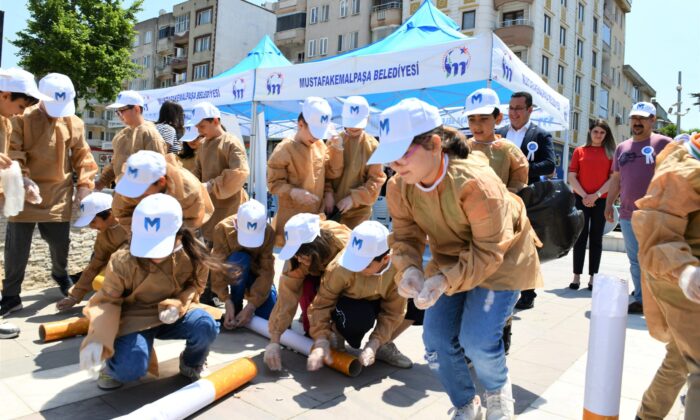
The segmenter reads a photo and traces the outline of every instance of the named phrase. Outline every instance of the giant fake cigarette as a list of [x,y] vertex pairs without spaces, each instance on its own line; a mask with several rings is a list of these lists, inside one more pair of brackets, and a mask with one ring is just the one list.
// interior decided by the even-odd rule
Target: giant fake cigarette
[[595,286],[593,291],[585,387],[583,420],[618,420],[619,413],[627,317],[628,297],[628,282],[613,276],[597,274],[594,279]]
[[86,335],[88,331],[89,321],[86,317],[73,317],[64,320],[52,322],[44,323],[39,326],[39,334],[41,341],[45,343],[78,335]]
[[[356,357],[344,352],[331,350],[332,362],[333,363],[326,365],[350,377],[355,377],[359,375],[362,370],[362,365]],[[314,341],[289,329],[281,335],[280,340],[281,344],[307,356],[311,353]],[[269,338],[268,321],[255,315],[247,326],[251,330],[265,337]]]
[[151,419],[166,420],[183,419],[198,411],[250,381],[257,375],[257,369],[255,363],[250,358],[243,358],[237,360],[201,379],[139,409],[127,415],[118,418],[136,420]]
[[104,282],[104,278],[103,274],[100,274],[96,275],[91,284],[92,287],[94,291],[99,291],[102,287]]

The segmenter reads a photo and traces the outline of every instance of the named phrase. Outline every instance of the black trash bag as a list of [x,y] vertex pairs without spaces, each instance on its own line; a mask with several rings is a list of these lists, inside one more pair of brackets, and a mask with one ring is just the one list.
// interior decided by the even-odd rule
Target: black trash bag
[[538,253],[541,263],[563,257],[571,250],[583,228],[584,220],[583,212],[576,208],[574,194],[562,179],[550,181],[537,182],[526,187],[517,193],[525,204],[528,217],[536,233],[543,244],[543,248],[538,248]]

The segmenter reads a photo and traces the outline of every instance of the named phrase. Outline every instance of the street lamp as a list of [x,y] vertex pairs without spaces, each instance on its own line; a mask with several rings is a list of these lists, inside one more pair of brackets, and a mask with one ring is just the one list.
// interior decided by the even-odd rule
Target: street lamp
[[[677,130],[676,135],[679,135],[681,132],[681,117],[687,115],[691,108],[686,108],[685,112],[681,112],[681,107],[682,103],[681,98],[682,87],[681,80],[681,70],[678,73],[678,84],[676,87],[677,93],[677,102],[671,105],[668,112],[669,115],[676,115],[676,126]],[[673,112],[674,105],[676,108],[676,112]]]

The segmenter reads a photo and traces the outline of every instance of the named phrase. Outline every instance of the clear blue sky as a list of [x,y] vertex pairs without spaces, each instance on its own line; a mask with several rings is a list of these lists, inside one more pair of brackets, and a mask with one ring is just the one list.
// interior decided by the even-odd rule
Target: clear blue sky
[[[700,48],[698,44],[697,18],[700,14],[700,0],[665,0],[660,8],[658,0],[634,0],[631,13],[627,14],[626,54],[625,63],[633,66],[637,71],[657,92],[657,99],[666,109],[676,101],[677,71],[683,71],[683,108],[691,107],[691,111],[682,121],[682,128],[700,127],[700,108],[696,106],[692,107],[689,92],[700,92]],[[14,38],[16,32],[25,28],[28,17],[25,0],[7,0],[2,2],[1,8],[5,9],[5,22],[2,59],[2,67],[9,67],[17,64],[16,49],[6,41]],[[145,0],[144,9],[139,16],[139,20],[157,16],[159,9],[172,10],[173,5],[183,0]],[[257,0],[252,2],[263,3]]]

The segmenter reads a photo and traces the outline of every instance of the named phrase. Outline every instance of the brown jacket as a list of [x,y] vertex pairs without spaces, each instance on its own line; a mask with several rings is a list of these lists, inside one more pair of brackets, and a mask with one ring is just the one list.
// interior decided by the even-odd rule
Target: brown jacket
[[0,115],[0,153],[8,154],[9,150],[10,142],[10,134],[12,130],[12,124],[10,119]]
[[[290,262],[288,260],[284,266],[279,281],[278,298],[269,319],[269,328],[270,336],[273,341],[278,341],[283,332],[289,327],[296,312],[298,303],[301,296],[305,277],[310,274],[315,275],[322,276],[324,272],[318,273],[310,273],[302,268],[292,271]],[[335,239],[331,246],[329,256],[327,261],[322,261],[322,266],[326,267],[344,248],[350,236],[351,230],[345,226],[333,221],[324,221],[320,222],[321,230],[326,230],[331,231]]]
[[123,166],[131,155],[141,150],[151,150],[166,155],[168,145],[163,139],[153,123],[146,121],[136,128],[126,127],[117,133],[112,142],[113,154],[111,162],[103,168],[100,178],[101,183],[108,186],[113,182],[117,181],[121,177]]
[[[644,274],[643,281],[648,281],[650,289],[663,289],[663,286],[655,287],[655,283],[666,282],[675,286],[676,292],[680,292],[678,280],[682,271],[689,265],[700,266],[700,162],[689,154],[685,146],[672,142],[657,156],[655,174],[644,197],[636,201],[638,209],[633,213],[632,223],[639,245],[639,262]],[[666,323],[655,299],[659,299],[666,300],[668,304],[681,308],[687,305],[697,305],[687,300],[682,293],[673,293],[669,291],[662,296],[647,296],[643,293],[644,311],[651,334],[658,339],[665,336]]]
[[83,341],[81,348],[92,341],[104,345],[103,358],[107,359],[114,354],[114,338],[138,331],[143,331],[160,325],[159,312],[169,306],[178,307],[181,317],[189,310],[195,308],[207,281],[208,269],[200,265],[195,272],[189,258],[183,249],[176,251],[159,264],[154,264],[150,260],[133,257],[126,248],[115,252],[107,265],[103,287],[89,301],[83,312],[90,322],[87,336]]
[[528,185],[528,174],[529,164],[526,157],[520,149],[514,144],[508,140],[501,138],[497,134],[497,138],[492,142],[478,142],[472,138],[467,141],[471,151],[478,151],[484,153],[488,159],[490,166],[503,182],[509,191],[516,193],[523,188]]
[[43,202],[37,205],[25,202],[23,212],[9,220],[13,222],[65,222],[71,219],[73,193],[73,173],[77,176],[76,186],[84,186],[90,189],[94,189],[94,178],[98,168],[84,137],[84,125],[82,120],[76,116],[52,118],[38,105],[30,109],[24,115],[13,118],[9,156],[20,163],[23,174],[38,184]]
[[[319,140],[308,146],[296,139],[285,139],[276,146],[268,161],[267,185],[270,193],[278,196],[278,208],[272,224],[276,234],[276,245],[281,246],[284,242],[284,227],[287,221],[293,216],[300,213],[323,213],[323,198],[326,187],[326,180],[335,179],[341,176],[343,172],[343,153],[333,147],[326,147],[325,143]],[[293,200],[290,196],[290,191],[294,188],[301,188],[311,193],[318,198],[318,202],[312,205],[302,205]]]
[[180,167],[181,167],[189,171],[194,174],[197,160],[196,159],[196,153],[195,156],[188,158],[184,159],[179,157],[177,159],[179,163]]
[[[183,212],[183,226],[193,230],[200,228],[212,216],[214,209],[209,194],[193,174],[170,163],[166,163],[166,188],[164,193],[173,197],[181,204]],[[112,208],[114,216],[127,231],[131,232],[131,219],[135,208],[143,197],[131,198],[115,193]]]
[[363,131],[362,135],[356,138],[352,138],[345,131],[341,135],[343,142],[343,169],[341,177],[329,181],[336,203],[348,196],[352,196],[353,207],[341,216],[340,222],[352,229],[364,221],[369,220],[372,212],[372,206],[378,198],[381,188],[386,180],[386,174],[382,171],[382,164],[367,165],[368,160],[379,144],[374,137]]
[[540,243],[526,215],[525,207],[520,198],[506,190],[505,186],[493,171],[484,155],[480,153],[471,153],[467,159],[452,159],[448,162],[446,175],[437,188],[429,192],[422,191],[414,185],[405,184],[400,176],[396,175],[390,179],[387,190],[388,207],[393,220],[393,231],[388,240],[393,252],[393,261],[398,270],[397,282],[408,267],[422,268],[422,258],[427,236],[432,254],[432,258],[425,270],[426,277],[441,273],[446,277],[448,284],[446,294],[450,295],[480,287],[495,290],[521,290],[538,288],[543,284],[536,247]]
[[368,276],[352,272],[342,267],[339,262],[340,254],[335,259],[327,268],[322,280],[318,291],[308,312],[310,324],[310,335],[316,340],[329,337],[331,330],[331,313],[342,295],[352,299],[381,300],[379,313],[375,327],[370,335],[370,339],[376,339],[382,344],[389,342],[393,333],[404,318],[406,307],[406,299],[400,296],[395,282],[396,270],[392,265],[387,271],[380,275]]
[[236,213],[240,204],[249,198],[243,187],[246,182],[250,172],[244,147],[242,141],[228,132],[219,137],[205,140],[198,149],[194,174],[202,182],[208,182],[212,184],[210,193],[215,211],[211,218],[202,228],[203,237],[211,242],[215,225],[225,218]]
[[[240,245],[238,241],[238,234],[236,222],[237,215],[232,215],[219,222],[214,229],[212,254],[219,256],[225,259],[234,252],[245,252],[251,256],[250,275],[256,279],[250,288],[246,290],[245,298],[257,308],[261,306],[268,298],[273,284],[274,276],[274,258],[273,254],[274,240],[274,231],[269,223],[266,228],[263,243],[259,248],[247,248]],[[229,298],[228,284],[235,282],[235,279],[230,279],[223,273],[216,272],[211,274],[211,281],[212,289],[222,301]]]
[[92,283],[95,277],[105,269],[112,255],[120,248],[128,243],[129,238],[129,234],[121,225],[117,224],[103,232],[99,232],[95,240],[92,256],[87,266],[83,271],[78,282],[73,285],[68,294],[79,302],[83,299],[86,294],[92,291]]

